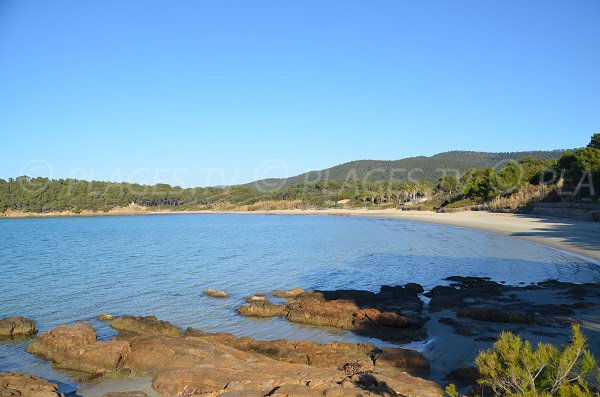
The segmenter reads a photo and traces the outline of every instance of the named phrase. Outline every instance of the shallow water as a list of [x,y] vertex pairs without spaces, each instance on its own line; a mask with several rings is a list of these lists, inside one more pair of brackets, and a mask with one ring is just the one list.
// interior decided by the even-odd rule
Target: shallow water
[[[590,261],[526,241],[460,228],[389,219],[315,216],[208,214],[171,214],[165,215],[21,219],[0,219],[0,317],[22,315],[35,320],[42,331],[63,323],[85,320],[92,322],[104,340],[115,333],[94,317],[100,313],[143,315],[152,314],[184,327],[191,326],[207,331],[229,332],[265,340],[282,338],[356,341],[369,339],[340,331],[297,326],[281,320],[258,320],[241,317],[234,310],[246,296],[257,292],[296,287],[323,289],[355,288],[378,291],[380,286],[419,282],[427,288],[440,284],[445,277],[458,274],[484,276],[511,284],[540,281],[552,278],[568,281],[586,282],[600,279],[599,267]],[[36,374],[59,382],[65,392],[73,387],[74,382],[64,374],[53,371],[49,364],[24,352],[27,342],[0,341],[0,371],[9,370]],[[201,296],[206,288],[227,289],[232,298],[219,300]]]

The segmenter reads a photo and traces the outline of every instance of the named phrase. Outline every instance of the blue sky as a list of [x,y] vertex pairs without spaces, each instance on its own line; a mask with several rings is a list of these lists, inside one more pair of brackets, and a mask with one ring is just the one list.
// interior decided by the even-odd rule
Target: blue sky
[[151,1],[56,1],[0,0],[0,179],[23,174],[194,186],[241,183],[264,177],[284,177],[357,159],[396,159],[451,150],[507,151],[585,146],[593,132],[600,132],[600,1],[582,1],[445,1]]

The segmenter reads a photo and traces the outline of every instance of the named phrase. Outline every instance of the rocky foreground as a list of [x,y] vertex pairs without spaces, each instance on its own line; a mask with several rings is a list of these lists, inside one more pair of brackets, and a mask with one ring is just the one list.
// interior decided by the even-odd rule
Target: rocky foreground
[[[152,376],[152,387],[159,395],[180,397],[201,396],[442,396],[442,390],[437,384],[421,377],[440,379],[446,374],[446,379],[466,386],[477,381],[478,371],[471,367],[477,351],[490,347],[500,330],[511,330],[529,338],[561,343],[568,337],[569,323],[579,322],[590,341],[590,348],[597,353],[600,348],[599,326],[600,284],[575,284],[552,281],[524,286],[508,286],[483,278],[454,276],[447,279],[447,283],[425,292],[417,283],[394,287],[383,286],[378,293],[353,290],[331,291],[305,291],[298,289],[251,296],[237,311],[244,316],[281,317],[291,322],[339,328],[394,342],[424,339],[428,333],[442,345],[440,352],[425,352],[432,361],[414,350],[389,347],[379,348],[365,343],[322,343],[283,340],[264,342],[245,337],[237,338],[229,334],[212,334],[189,328],[185,331],[170,323],[153,317],[113,316],[105,314],[98,317],[120,332],[112,341],[98,341],[93,327],[87,322],[61,326],[37,336],[29,346],[28,351],[54,362],[57,368],[79,371],[95,376],[109,375]],[[59,396],[55,386],[43,380],[12,373],[2,373],[0,377],[0,397],[16,396],[47,397]],[[25,333],[30,335],[38,331],[34,323],[21,317],[0,321],[5,334]],[[471,348],[466,364],[458,368],[452,358]],[[143,391],[114,394],[105,397],[144,397]],[[37,389],[28,390],[27,378]],[[445,362],[439,375],[439,362]]]
[[334,343],[322,344],[305,341],[285,341],[263,342],[247,338],[236,338],[228,334],[210,334],[194,329],[183,331],[170,323],[151,317],[135,317],[127,316],[110,320],[110,324],[121,332],[113,341],[98,341],[94,330],[89,323],[80,323],[70,326],[60,326],[51,331],[42,333],[28,346],[28,351],[53,361],[58,368],[80,371],[96,375],[131,373],[153,376],[152,388],[164,396],[365,396],[442,396],[442,391],[437,384],[414,376],[408,373],[427,373],[430,365],[423,356],[415,351],[397,348],[378,349],[368,344]]

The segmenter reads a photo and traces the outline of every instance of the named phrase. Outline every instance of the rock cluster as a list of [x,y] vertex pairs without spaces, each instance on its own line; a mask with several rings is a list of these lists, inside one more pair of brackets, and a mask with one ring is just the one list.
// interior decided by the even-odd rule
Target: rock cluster
[[[580,301],[585,297],[600,298],[600,284],[587,284],[579,285],[554,281],[548,281],[527,286],[508,286],[492,281],[488,278],[452,276],[446,279],[451,285],[437,286],[425,294],[430,299],[430,311],[435,312],[443,310],[451,310],[455,312],[457,318],[465,318],[490,323],[498,323],[522,325],[548,326],[557,325],[568,325],[576,310],[595,308],[595,303]],[[540,291],[561,294],[573,303],[558,303],[552,302],[546,304],[532,301],[531,296],[535,293]],[[460,331],[460,323],[456,320],[447,318],[442,320]],[[529,298],[519,298],[524,293],[528,294]]]
[[109,324],[115,329],[124,332],[129,332],[139,334],[163,335],[170,336],[181,336],[183,333],[181,329],[166,321],[160,320],[153,316],[145,316],[141,317],[131,316],[122,316],[124,317],[119,317],[109,320]]
[[[256,396],[273,395],[285,396],[300,395],[357,396],[395,395],[416,396],[442,396],[441,389],[436,384],[409,374],[404,371],[423,372],[428,371],[428,361],[418,353],[402,349],[386,348],[379,350],[372,345],[342,343],[324,344],[302,341],[261,342],[248,338],[236,338],[228,334],[211,334],[189,328],[185,333],[174,333],[175,326],[151,317],[128,317],[112,319],[111,324],[127,325],[115,341],[97,342],[95,332],[89,324],[79,323],[72,326],[61,326],[50,332],[41,334],[31,345],[30,351],[55,361],[60,367],[95,373],[115,372],[123,367],[153,377],[152,386],[159,394],[166,396]],[[343,369],[345,365],[352,362],[358,363],[358,371],[346,375]]]
[[128,342],[115,340],[109,341],[97,341],[95,329],[88,323],[77,323],[72,326],[61,325],[53,330],[40,334],[27,348],[28,352],[40,355],[55,362],[58,367],[96,374],[101,374],[119,371],[131,355],[131,350]]
[[391,287],[387,286],[382,287],[379,293],[357,290],[319,291],[304,292],[300,289],[287,291],[281,291],[273,295],[279,297],[290,297],[284,304],[275,304],[269,301],[254,302],[240,306],[237,310],[241,315],[253,317],[282,317],[292,322],[321,326],[326,326],[338,328],[390,341],[401,342],[422,339],[426,336],[423,326],[425,321],[422,315],[423,303],[418,295],[424,290],[417,284],[408,284],[404,286]]

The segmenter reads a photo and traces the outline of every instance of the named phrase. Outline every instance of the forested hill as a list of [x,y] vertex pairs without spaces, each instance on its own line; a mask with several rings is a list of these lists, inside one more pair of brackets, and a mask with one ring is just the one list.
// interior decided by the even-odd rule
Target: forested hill
[[444,170],[457,170],[462,174],[469,169],[478,168],[483,168],[487,166],[501,166],[509,160],[519,160],[524,157],[530,157],[557,160],[566,150],[545,151],[501,152],[497,153],[465,151],[451,151],[437,154],[429,157],[425,156],[412,157],[403,159],[386,161],[382,160],[361,160],[349,162],[319,171],[312,171],[284,179],[268,179],[254,182],[248,185],[257,185],[264,189],[273,186],[279,187],[321,180],[336,180],[341,181],[354,179],[374,181],[392,181],[407,180],[412,169],[411,178],[424,182],[437,182],[444,174]]
[[552,151],[497,153],[465,152],[448,152],[429,157],[416,157],[393,161],[378,161],[370,160],[356,161],[286,179],[261,181],[248,184],[226,187],[184,188],[162,184],[148,186],[131,183],[121,183],[67,179],[52,180],[45,178],[33,178],[22,176],[6,180],[0,179],[0,213],[7,210],[30,212],[74,211],[79,212],[86,210],[103,211],[133,203],[146,207],[189,209],[203,208],[223,203],[236,206],[253,204],[265,200],[301,201],[310,205],[321,206],[340,199],[354,199],[360,202],[380,195],[384,182],[395,181],[389,187],[398,198],[407,191],[414,192],[429,190],[443,175],[442,169],[453,175],[457,169],[463,175],[468,169],[496,166],[500,168],[510,159],[518,160],[525,157],[534,157],[542,159],[558,159],[563,151]]

